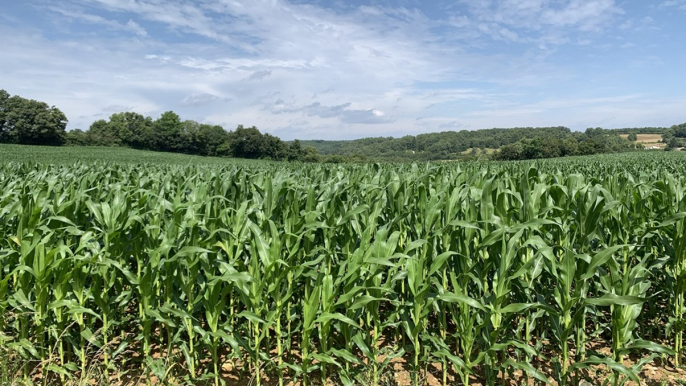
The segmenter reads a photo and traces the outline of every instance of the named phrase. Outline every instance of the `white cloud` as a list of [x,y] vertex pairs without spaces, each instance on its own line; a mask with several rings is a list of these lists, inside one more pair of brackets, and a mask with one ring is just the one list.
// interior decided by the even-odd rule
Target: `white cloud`
[[[601,93],[582,98],[579,89],[570,90],[568,98],[549,99],[568,84],[586,82],[587,73],[574,67],[585,59],[569,63],[555,58],[558,48],[568,45],[591,51],[603,42],[603,30],[621,27],[623,11],[614,0],[538,0],[466,1],[448,8],[437,18],[415,8],[400,6],[357,6],[342,3],[329,9],[316,2],[303,3],[284,0],[168,0],[63,0],[58,7],[47,0],[36,0],[38,11],[57,17],[53,25],[23,26],[16,22],[0,25],[0,34],[14,37],[6,41],[0,61],[0,74],[7,91],[57,104],[71,119],[70,128],[86,127],[95,119],[112,113],[104,107],[116,106],[154,116],[172,108],[184,118],[233,127],[241,123],[288,138],[331,138],[412,134],[434,130],[469,129],[497,126],[574,125],[583,107],[615,104]],[[630,26],[656,22],[634,17]],[[546,114],[557,110],[558,118]]]
[[147,36],[147,31],[137,23],[130,19],[125,23],[121,23],[115,20],[110,20],[100,16],[83,12],[76,10],[70,10],[52,6],[51,5],[48,9],[70,20],[77,20],[81,22],[100,25],[108,27],[114,30],[118,30],[127,31],[136,35],[143,37]]
[[394,118],[386,116],[384,112],[374,109],[370,110],[346,110],[342,112],[341,117],[341,121],[344,123],[348,123],[377,124],[390,123],[394,122]]
[[450,121],[438,124],[437,128],[444,130],[458,130],[464,127],[465,126],[461,123],[457,121],[453,120],[454,121]]
[[686,1],[684,0],[671,0],[663,2],[658,6],[659,9],[672,8],[677,8],[682,10],[686,10]]
[[192,94],[185,97],[181,102],[181,106],[187,106],[196,107],[206,105],[214,102],[223,101],[227,102],[231,99],[220,97],[216,95],[204,93],[198,94]]
[[[616,4],[615,0],[562,0],[558,1],[542,0],[521,0],[479,1],[461,0],[476,20],[482,23],[493,23],[485,33],[489,34],[505,27],[531,32],[538,32],[538,37],[545,37],[555,33],[570,34],[574,31],[581,32],[599,31],[605,28],[609,22],[619,15],[623,14],[623,10]],[[453,26],[473,28],[473,24],[463,16],[457,19],[453,19],[451,23]]]
[[262,80],[271,75],[273,71],[269,70],[260,70],[262,71],[257,71],[250,75],[247,79],[247,80],[256,81]]

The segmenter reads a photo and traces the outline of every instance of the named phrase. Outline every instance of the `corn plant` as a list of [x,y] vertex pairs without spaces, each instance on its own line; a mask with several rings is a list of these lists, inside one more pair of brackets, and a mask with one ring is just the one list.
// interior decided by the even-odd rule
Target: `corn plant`
[[[616,385],[639,381],[641,367],[659,355],[670,355],[680,365],[683,354],[686,231],[683,155],[650,153],[524,163],[474,162],[423,164],[296,165],[263,162],[250,164],[153,164],[88,161],[73,163],[7,162],[0,164],[0,341],[23,366],[0,374],[54,385],[88,381],[94,367],[108,380],[121,384],[126,372],[139,373],[150,382],[222,383],[226,372],[260,386],[266,377],[304,383],[382,384],[396,359],[409,363],[411,384],[421,386],[434,364],[440,364],[440,383],[469,385],[474,380],[491,386],[501,382],[578,384],[588,368],[603,367],[610,373],[605,382]],[[593,349],[604,344],[612,354],[601,355]]]

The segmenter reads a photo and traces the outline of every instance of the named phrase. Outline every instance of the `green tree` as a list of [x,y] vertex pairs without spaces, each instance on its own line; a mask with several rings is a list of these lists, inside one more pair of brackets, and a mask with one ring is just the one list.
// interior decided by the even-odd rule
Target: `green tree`
[[265,157],[269,158],[273,160],[283,160],[287,158],[288,154],[288,148],[286,144],[279,138],[270,134],[266,133],[264,134],[265,150]]
[[151,118],[142,115],[134,112],[120,112],[110,116],[108,127],[114,136],[118,138],[118,143],[122,144],[126,146],[141,149],[153,149],[155,140],[153,130],[153,122]]
[[561,148],[562,156],[573,156],[578,154],[578,141],[574,138],[572,136],[561,141]]
[[118,146],[122,144],[119,138],[116,134],[111,128],[106,120],[102,119],[96,121],[92,123],[87,133],[88,144],[96,146]]
[[306,162],[319,162],[321,161],[321,157],[320,155],[314,147],[310,146],[308,146],[303,149],[301,161]]
[[230,142],[231,152],[234,157],[241,158],[255,159],[263,157],[265,153],[265,140],[263,136],[256,127],[245,128],[243,125],[239,125],[236,130],[230,133]]
[[516,143],[504,146],[494,155],[494,158],[498,160],[519,160],[524,159],[523,153],[524,151],[522,142],[516,142]]
[[587,128],[585,132],[585,133],[588,138],[592,138],[596,137],[601,136],[604,134],[605,130],[599,127],[595,128]]
[[287,160],[290,161],[297,161],[302,159],[303,155],[303,150],[300,141],[296,139],[289,144],[287,152]]
[[65,143],[67,118],[60,110],[43,102],[23,98],[19,96],[10,96],[5,90],[0,90],[0,142],[23,144],[59,146]]
[[89,146],[89,141],[88,134],[80,129],[74,129],[66,133],[66,140],[65,144],[69,146]]
[[8,107],[8,102],[10,95],[6,90],[0,90],[0,142],[3,142],[3,138],[5,131],[5,123],[6,111]]
[[686,138],[686,123],[681,124],[673,126],[669,129],[670,134],[678,138]]
[[668,140],[667,144],[667,148],[672,149],[674,149],[680,147],[680,142],[676,137],[672,137]]
[[194,138],[194,143],[196,143],[199,150],[197,154],[208,156],[228,156],[228,145],[230,138],[229,133],[222,127],[218,125],[200,124],[196,135]]
[[328,163],[333,163],[337,164],[341,163],[345,163],[347,160],[346,158],[340,155],[330,155],[325,157],[323,162]]
[[154,123],[154,128],[153,133],[154,141],[152,149],[162,151],[180,152],[184,150],[184,144],[181,136],[183,127],[182,122],[177,114],[172,111],[167,111],[160,116]]
[[632,142],[636,142],[637,140],[637,134],[632,132],[628,135],[627,139]]

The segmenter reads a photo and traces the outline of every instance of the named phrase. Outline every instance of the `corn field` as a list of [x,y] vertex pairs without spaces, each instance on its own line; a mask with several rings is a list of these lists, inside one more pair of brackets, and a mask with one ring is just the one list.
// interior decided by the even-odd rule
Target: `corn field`
[[422,385],[433,370],[442,384],[498,384],[511,379],[523,384],[577,385],[593,369],[605,369],[607,385],[639,384],[641,367],[657,359],[678,367],[682,362],[686,282],[686,156],[646,153],[533,163],[456,163],[412,165],[371,164],[336,166],[257,163],[246,165],[165,165],[83,162],[64,165],[11,162],[0,163],[0,344],[16,353],[24,365],[2,379],[18,378],[38,384],[62,384],[86,375],[94,366],[114,385],[125,372],[140,373],[161,385],[181,378],[192,384],[223,384],[225,371],[237,372],[248,384],[311,384],[380,385],[393,363],[401,360],[409,369],[411,385]]

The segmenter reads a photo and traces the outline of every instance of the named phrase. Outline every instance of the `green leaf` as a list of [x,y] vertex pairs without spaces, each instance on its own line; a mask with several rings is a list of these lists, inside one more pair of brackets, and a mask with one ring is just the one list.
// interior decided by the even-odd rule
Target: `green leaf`
[[617,295],[612,293],[608,293],[599,298],[588,298],[584,300],[585,304],[589,305],[604,306],[611,306],[616,305],[627,306],[640,304],[644,303],[647,299],[634,296],[626,296]]
[[468,305],[473,308],[476,308],[483,311],[487,311],[487,309],[478,301],[466,295],[454,293],[444,293],[437,297],[437,299],[444,302],[453,303],[463,303]]

